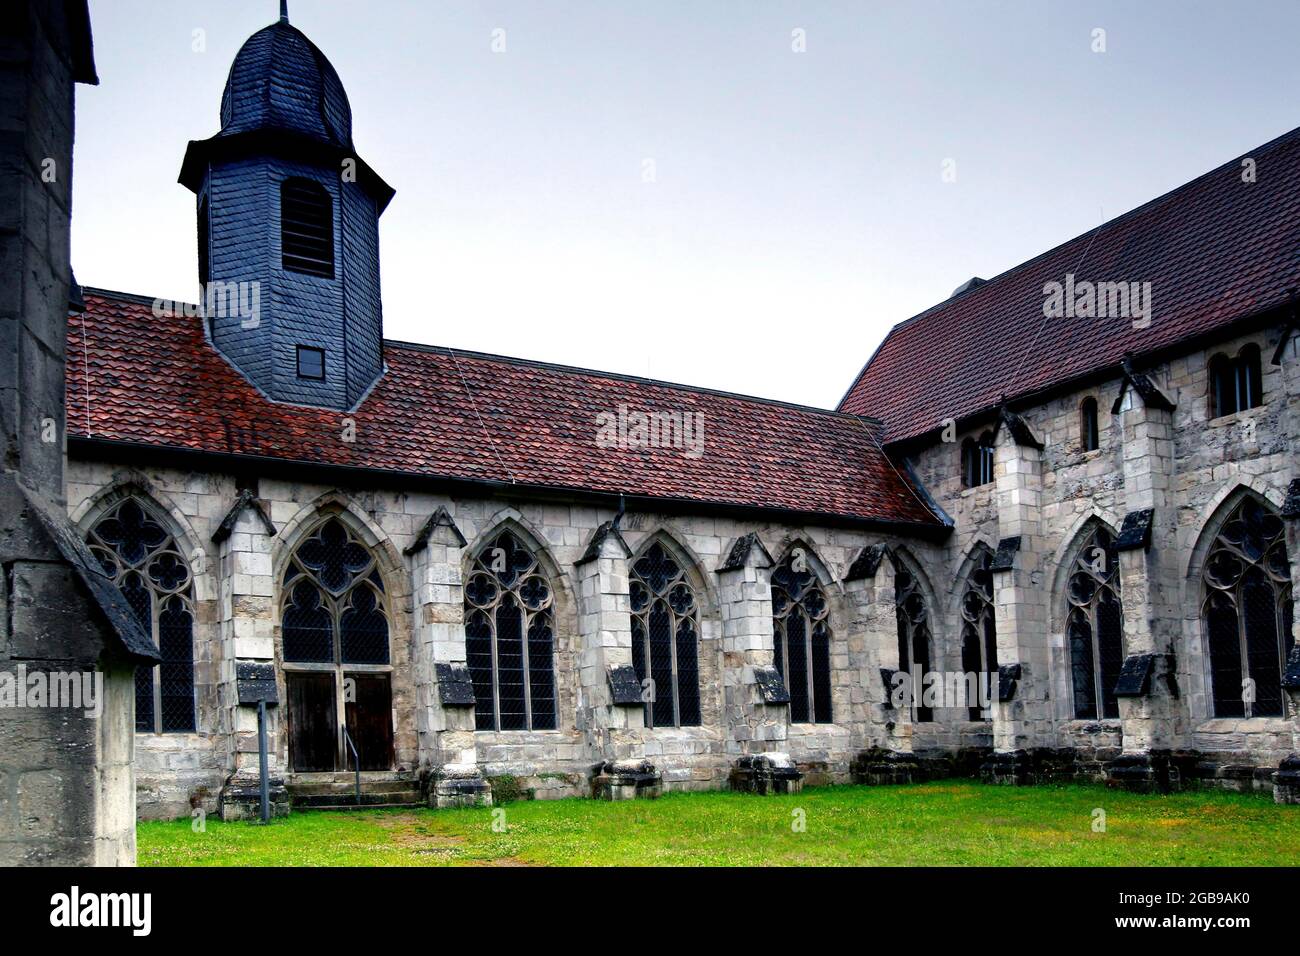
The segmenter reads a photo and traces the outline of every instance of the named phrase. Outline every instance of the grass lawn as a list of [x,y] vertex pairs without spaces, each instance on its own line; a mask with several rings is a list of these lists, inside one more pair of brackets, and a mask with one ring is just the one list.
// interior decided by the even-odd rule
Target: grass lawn
[[[193,832],[190,820],[138,823],[138,859],[141,866],[274,865],[965,865],[1294,865],[1300,858],[1300,807],[1273,805],[1269,796],[1206,791],[1168,795],[1138,795],[1085,786],[1013,788],[947,781],[904,787],[834,787],[810,789],[797,796],[761,797],[724,792],[671,794],[656,801],[610,803],[576,799],[505,804],[505,832],[494,832],[492,809],[299,812],[270,824],[206,822],[206,832]],[[1105,832],[1094,832],[1094,809],[1105,810]],[[801,811],[806,830],[794,830]]]

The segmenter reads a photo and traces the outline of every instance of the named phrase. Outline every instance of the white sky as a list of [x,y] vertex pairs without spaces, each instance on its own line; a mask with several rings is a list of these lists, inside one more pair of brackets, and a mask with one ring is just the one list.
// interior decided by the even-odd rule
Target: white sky
[[[972,275],[991,277],[1300,124],[1300,3],[1284,2],[866,2],[751,0],[548,2],[290,0],[290,17],[333,61],[351,98],[357,151],[398,190],[380,225],[386,336],[623,372],[829,407],[834,405],[891,325],[935,303]],[[186,142],[216,133],[220,96],[231,60],[246,37],[278,16],[278,0],[90,0],[101,86],[79,87],[73,230],[73,265],[82,284],[190,301],[197,293],[193,195],[175,182]],[[1092,52],[1094,28],[1106,29],[1106,52]],[[794,29],[806,31],[806,53],[792,52]],[[956,182],[941,180],[943,160],[955,160]],[[490,49],[495,29],[505,30],[505,53]],[[193,51],[194,30],[204,30],[205,51]],[[653,160],[655,182],[643,182],[645,160]]]

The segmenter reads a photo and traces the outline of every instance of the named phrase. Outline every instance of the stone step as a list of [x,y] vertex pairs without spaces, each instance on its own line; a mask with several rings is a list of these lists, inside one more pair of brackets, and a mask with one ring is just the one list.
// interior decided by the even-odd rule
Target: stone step
[[[287,788],[293,796],[344,795],[352,794],[356,788],[355,780],[323,781],[287,784]],[[363,780],[361,784],[362,793],[403,793],[412,791],[418,793],[419,789],[418,783],[408,780]]]
[[[355,778],[355,770],[341,770],[339,771],[316,771],[292,773],[285,779],[290,786],[330,783],[345,783],[351,785]],[[361,771],[363,785],[370,783],[403,782],[411,783],[416,781],[416,775],[408,770],[388,770],[386,771]]]
[[[363,787],[360,806],[365,807],[388,806],[419,806],[423,804],[418,786],[403,790],[370,791]],[[308,808],[322,809],[358,806],[353,792],[329,792],[309,794],[303,794],[291,791],[291,800],[293,808]]]
[[386,809],[406,809],[423,807],[423,803],[417,801],[413,803],[364,803],[360,805],[352,804],[295,805],[295,809],[301,811],[348,811]]

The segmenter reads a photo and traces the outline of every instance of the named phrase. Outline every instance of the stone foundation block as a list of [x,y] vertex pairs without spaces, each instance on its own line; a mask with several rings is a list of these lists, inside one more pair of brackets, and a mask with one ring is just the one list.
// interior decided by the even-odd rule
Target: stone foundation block
[[446,764],[429,775],[426,784],[426,804],[433,808],[468,807],[485,807],[494,804],[490,784],[475,764]]
[[981,781],[985,783],[1009,785],[1028,785],[1034,782],[1033,761],[1028,751],[1022,749],[1011,751],[995,751],[980,767],[979,773]]
[[[251,820],[260,820],[260,782],[255,776],[251,780],[246,777],[234,777],[223,787],[219,801],[219,816],[222,821]],[[287,817],[291,810],[290,795],[282,779],[273,777],[269,781],[269,809],[271,818]]]
[[1081,775],[1081,769],[1077,751],[1073,748],[1057,748],[1044,747],[1009,751],[993,751],[979,764],[978,775],[983,782],[996,784],[1027,785],[1074,781]]
[[1300,805],[1300,753],[1288,755],[1281,763],[1278,770],[1274,775],[1274,801],[1278,804]]
[[778,794],[798,794],[803,788],[803,775],[788,754],[776,752],[740,757],[731,771],[730,780],[731,788],[736,791],[761,795]]
[[1106,772],[1106,782],[1107,786],[1138,792],[1168,792],[1180,788],[1182,780],[1181,774],[1170,753],[1166,751],[1149,751],[1151,752],[1123,754],[1110,763]]
[[890,785],[914,783],[924,778],[920,763],[915,755],[877,747],[860,752],[851,765],[851,772],[854,783],[868,785]]
[[597,766],[592,781],[592,794],[595,799],[608,800],[653,799],[661,795],[663,788],[662,776],[652,763],[646,760],[609,760]]

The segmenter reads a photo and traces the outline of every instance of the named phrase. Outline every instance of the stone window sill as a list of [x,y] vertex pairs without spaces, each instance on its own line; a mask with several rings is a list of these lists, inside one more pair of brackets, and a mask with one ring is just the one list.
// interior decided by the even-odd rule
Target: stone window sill
[[1249,418],[1266,413],[1268,408],[1268,403],[1264,401],[1261,405],[1225,415],[1206,420],[1206,426],[1214,428],[1234,426]]

